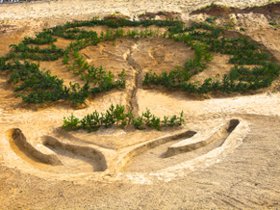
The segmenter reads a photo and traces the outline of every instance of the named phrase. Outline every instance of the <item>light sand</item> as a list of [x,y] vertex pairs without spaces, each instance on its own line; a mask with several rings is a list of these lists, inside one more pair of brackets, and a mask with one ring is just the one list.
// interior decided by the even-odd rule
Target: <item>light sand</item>
[[252,0],[248,1],[234,0],[201,0],[197,1],[187,0],[182,1],[178,0],[172,1],[167,1],[157,0],[152,2],[147,0],[141,1],[106,1],[92,0],[83,1],[65,0],[63,1],[48,1],[34,2],[30,4],[24,4],[0,5],[0,13],[1,15],[0,20],[40,18],[63,17],[63,18],[68,17],[72,18],[75,17],[88,15],[89,16],[102,16],[118,12],[130,16],[138,15],[147,12],[168,11],[184,13],[185,12],[189,12],[208,5],[214,2],[220,4],[244,8],[244,7],[262,5],[272,1],[268,0]]

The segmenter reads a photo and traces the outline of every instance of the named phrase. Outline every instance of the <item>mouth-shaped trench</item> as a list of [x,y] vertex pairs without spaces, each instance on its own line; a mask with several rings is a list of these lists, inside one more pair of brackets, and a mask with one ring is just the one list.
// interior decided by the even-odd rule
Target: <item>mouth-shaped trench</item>
[[141,155],[146,153],[146,152],[151,150],[155,148],[165,148],[165,149],[170,145],[174,144],[174,142],[182,141],[183,139],[190,138],[196,134],[196,132],[188,130],[174,135],[171,135],[156,139],[151,141],[147,143],[144,143],[139,146],[133,150],[126,154],[126,155],[123,159],[121,165],[121,170],[125,170],[130,163],[133,162],[134,158]]
[[168,147],[168,149],[162,156],[166,158],[182,153],[189,152],[199,149],[213,143],[216,143],[216,147],[218,147],[222,145],[227,138],[234,130],[238,125],[240,121],[236,119],[232,119],[227,123],[220,125],[210,132],[204,135],[198,135],[200,134],[195,135],[191,138],[177,143]]
[[193,131],[182,134],[179,136],[171,136],[167,138],[158,139],[156,140],[140,146],[135,149],[127,154],[122,168],[124,171],[137,172],[143,172],[154,171],[162,169],[187,160],[193,159],[197,157],[205,154],[218,147],[222,146],[228,137],[235,129],[239,125],[239,120],[233,119],[226,123],[223,123],[211,131],[207,133],[197,133]]
[[55,154],[50,151],[46,149],[44,151],[44,147],[40,147],[40,150],[28,142],[25,136],[20,129],[16,128],[7,131],[7,135],[8,137],[9,143],[13,151],[20,157],[26,161],[32,164],[40,163],[48,165],[53,165],[53,166],[62,164]]
[[50,136],[44,136],[43,139],[43,144],[57,154],[57,155],[64,165],[68,167],[73,167],[80,168],[82,172],[83,171],[82,169],[87,165],[91,165],[93,171],[98,172],[105,171],[107,168],[106,160],[104,156],[101,152],[89,147],[70,144],[61,142],[55,138]]

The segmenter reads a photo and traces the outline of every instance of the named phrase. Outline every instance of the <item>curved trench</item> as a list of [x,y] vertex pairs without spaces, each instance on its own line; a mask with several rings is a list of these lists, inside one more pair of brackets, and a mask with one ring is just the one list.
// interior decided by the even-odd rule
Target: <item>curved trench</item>
[[[184,141],[191,142],[192,138],[196,138],[199,133],[194,132],[189,136],[181,136],[181,138],[173,138],[173,140],[163,141],[156,144],[152,142],[142,145],[130,152],[126,155],[125,159],[127,159],[123,164],[122,170],[129,172],[143,172],[160,170],[180,163],[185,161],[190,160],[203,155],[223,145],[225,141],[238,125],[240,120],[233,119],[208,136],[203,140],[199,141],[194,144],[189,144],[183,145],[174,149],[170,149],[174,145],[179,144]],[[198,136],[199,138],[204,136]]]

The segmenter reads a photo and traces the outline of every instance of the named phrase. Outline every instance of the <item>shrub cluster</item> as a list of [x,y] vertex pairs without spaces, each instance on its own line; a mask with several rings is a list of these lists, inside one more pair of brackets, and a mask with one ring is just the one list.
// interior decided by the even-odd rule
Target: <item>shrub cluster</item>
[[18,59],[28,59],[42,61],[53,61],[63,56],[64,52],[63,50],[56,47],[57,46],[52,44],[50,47],[44,48],[42,48],[42,49],[37,46],[35,47],[31,47],[26,44],[23,42],[17,45],[12,45],[10,46],[12,50],[8,55],[9,58]]
[[15,90],[25,103],[33,103],[37,104],[41,103],[57,101],[61,99],[68,100],[74,105],[78,105],[84,102],[87,97],[88,97],[89,91],[88,85],[86,83],[82,88],[78,83],[70,84],[70,88],[63,85],[63,80],[58,78],[57,76],[53,76],[48,72],[44,72],[40,70],[38,65],[26,61],[22,64],[21,62],[17,61],[11,67],[12,71],[7,81],[15,85]]
[[67,100],[68,100],[73,104],[71,105],[77,106],[86,102],[84,101],[89,97],[90,93],[90,88],[88,84],[89,83],[86,83],[81,87],[79,83],[70,83],[70,88],[64,87],[64,94]]
[[158,75],[153,72],[150,72],[146,73],[143,81],[143,85],[149,86],[152,85],[161,85],[168,88],[177,88],[179,85],[188,80],[194,75],[202,71],[206,68],[206,64],[212,59],[212,55],[209,52],[209,51],[208,47],[204,44],[200,43],[197,43],[192,46],[195,52],[195,56],[194,59],[191,59],[187,61],[183,67],[178,67],[170,71],[169,73],[165,71]]
[[[185,63],[184,67],[174,69],[169,72],[164,72],[158,75],[151,71],[146,74],[144,78],[143,85],[150,87],[153,86],[162,86],[170,89],[180,89],[193,94],[200,94],[218,91],[227,93],[234,92],[244,92],[258,89],[270,86],[273,81],[279,76],[280,69],[280,65],[273,61],[270,54],[269,54],[257,43],[244,36],[240,35],[236,38],[227,38],[223,29],[206,23],[194,23],[191,27],[185,28],[183,33],[170,33],[169,37],[177,41],[183,42],[192,47],[195,52],[195,58],[190,60]],[[229,74],[224,76],[223,80],[219,81],[212,78],[206,79],[202,84],[189,82],[189,79],[194,75],[204,70],[211,59],[211,53],[215,53],[213,52],[230,55],[229,63],[235,65],[231,70]],[[256,67],[250,68],[243,66],[246,65],[257,65]]]
[[91,85],[92,89],[91,87],[90,93],[95,94],[108,91],[114,89],[114,88],[121,89],[125,88],[125,72],[123,71],[118,75],[118,79],[116,81],[113,74],[109,71],[107,73],[102,66],[98,67],[93,66],[89,65],[83,56],[79,54],[79,52],[75,50],[72,54],[71,64],[68,65],[68,69],[74,73],[76,75],[80,76],[82,80]]
[[86,130],[89,132],[96,131],[102,127],[107,128],[114,126],[118,126],[123,128],[128,126],[132,126],[137,129],[142,129],[149,128],[159,130],[164,127],[170,127],[181,126],[184,122],[184,117],[182,111],[179,117],[175,115],[171,117],[164,116],[164,118],[162,119],[154,115],[148,110],[147,110],[138,117],[136,117],[130,112],[126,112],[124,105],[111,105],[109,109],[102,113],[95,111],[92,113],[87,115],[81,119],[77,118],[72,114],[71,116],[64,118],[63,124],[63,128],[67,130],[76,130],[81,129]]
[[56,76],[52,76],[47,72],[43,72],[39,70],[39,66],[35,64],[31,63],[25,61],[24,64],[17,61],[13,66],[13,69],[8,81],[16,85],[15,91],[20,92],[19,94],[22,98],[24,102],[31,103],[41,103],[53,101],[56,101],[64,97],[63,80],[58,79]]
[[25,37],[22,43],[25,44],[31,44],[38,45],[51,44],[56,41],[57,41],[57,39],[53,37],[49,30],[45,30],[42,32],[37,34],[35,38],[27,37]]
[[127,19],[121,18],[107,18],[105,19],[94,19],[87,21],[81,21],[69,22],[61,26],[58,26],[51,29],[54,31],[63,29],[67,29],[81,27],[85,27],[90,26],[88,27],[99,26],[106,26],[110,28],[114,28],[133,27],[137,27],[141,26],[146,27],[152,26],[152,25],[160,27],[166,27],[175,28],[173,27],[182,28],[184,24],[180,21],[168,20],[141,20],[137,21],[133,20],[133,21]]
[[61,37],[65,39],[76,40],[87,39],[95,37],[97,38],[97,33],[94,31],[89,31],[81,30],[77,28],[70,29],[66,29],[63,27],[58,27],[54,30],[53,31],[53,35]]
[[[15,90],[19,92],[24,101],[30,103],[43,103],[48,101],[69,100],[75,105],[83,103],[90,94],[96,94],[116,88],[120,89],[125,87],[125,74],[123,71],[116,80],[112,73],[104,70],[104,68],[89,65],[83,57],[79,53],[80,50],[88,46],[97,44],[104,41],[113,41],[119,38],[126,37],[135,39],[140,38],[160,36],[184,43],[189,46],[194,50],[195,54],[194,58],[187,61],[183,66],[175,68],[168,72],[164,72],[158,75],[151,71],[144,76],[143,85],[148,87],[157,86],[161,86],[171,89],[179,89],[194,94],[198,94],[209,93],[217,91],[228,93],[233,92],[244,92],[269,86],[279,75],[280,67],[273,59],[271,55],[262,48],[259,44],[244,36],[239,34],[238,37],[230,38],[224,29],[213,25],[214,21],[210,20],[200,23],[195,23],[189,27],[185,27],[183,23],[179,21],[165,20],[150,20],[132,21],[120,18],[108,18],[103,20],[95,19],[88,21],[80,21],[69,23],[49,29],[37,34],[35,38],[25,38],[22,42],[17,45],[11,45],[11,51],[4,57],[0,58],[0,71],[11,71],[9,81],[17,85]],[[205,70],[208,63],[212,58],[212,53],[218,53],[230,55],[229,63],[234,65],[229,74],[225,75],[222,80],[216,80],[212,78],[206,79],[202,84],[189,82],[191,77]],[[55,76],[51,76],[49,72],[42,72],[37,65],[28,62],[25,60],[52,61],[63,57],[63,63],[75,74],[79,76],[86,84],[82,86],[75,83],[67,87],[63,85],[63,81]],[[140,26],[147,27],[152,25],[168,28],[168,32],[164,34],[160,34],[154,31],[148,30],[131,30],[127,32],[119,28],[126,27],[135,27]],[[112,29],[98,35],[96,32],[83,30],[79,27],[88,26],[100,26],[98,25],[106,26]],[[64,50],[57,47],[54,43],[56,40],[55,36],[73,40],[69,46]],[[142,118],[134,118],[135,127],[141,127]],[[42,45],[47,43],[49,47],[43,48],[31,45]],[[159,121],[157,118],[153,118],[154,124]],[[251,68],[244,65],[255,65]]]
[[7,63],[7,59],[4,57],[0,57],[0,71],[1,71],[9,70],[10,69],[10,65]]

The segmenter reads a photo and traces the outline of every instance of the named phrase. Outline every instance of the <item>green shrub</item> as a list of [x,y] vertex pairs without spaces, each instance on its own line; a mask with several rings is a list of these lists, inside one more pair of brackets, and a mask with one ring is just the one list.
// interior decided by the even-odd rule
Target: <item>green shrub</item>
[[91,85],[90,93],[95,94],[97,94],[103,92],[109,91],[115,88],[121,89],[125,88],[125,72],[123,71],[118,75],[118,79],[116,80],[114,79],[114,75],[109,71],[105,71],[105,70],[101,65],[100,67],[90,66],[82,55],[80,55],[78,51],[76,50],[75,50],[72,52],[73,60],[70,64],[69,61],[69,54],[64,55],[64,56],[66,60],[64,63],[68,63],[68,68],[75,74],[80,76],[82,80]]
[[7,59],[4,57],[0,57],[0,71],[10,70],[11,69],[11,65],[7,63]]
[[12,66],[12,72],[10,75],[9,82],[15,84],[15,91],[19,91],[22,92],[18,95],[23,99],[24,102],[31,103],[41,103],[55,101],[59,100],[64,98],[64,93],[63,80],[58,79],[56,76],[51,76],[49,72],[43,72],[39,70],[39,66],[25,61],[24,64],[17,62]]
[[84,101],[88,98],[89,94],[89,86],[87,82],[82,88],[78,83],[70,83],[70,88],[65,88],[66,96],[67,94],[67,99],[71,101],[72,105],[77,106],[86,102]]
[[140,130],[144,129],[144,124],[143,117],[136,117],[134,118],[133,119],[132,123],[134,127],[135,128]]
[[50,44],[58,40],[52,36],[50,31],[46,30],[36,35],[36,38],[32,38],[28,37],[24,38],[23,43],[26,44],[34,44],[39,45]]
[[72,115],[66,118],[64,118],[63,123],[63,128],[67,130],[75,130],[79,129],[80,125],[80,120],[72,114]]
[[[240,34],[238,38],[226,38],[224,35],[224,29],[215,26],[208,23],[195,23],[190,27],[184,29],[184,32],[170,34],[169,37],[177,41],[183,42],[192,47],[195,52],[195,58],[187,61],[183,67],[177,68],[168,72],[164,72],[158,75],[153,72],[149,72],[144,75],[143,86],[162,86],[168,89],[180,89],[192,94],[202,94],[219,91],[224,93],[239,92],[244,92],[270,86],[272,81],[278,77],[280,70],[279,64],[271,61],[271,57],[259,44]],[[203,83],[199,84],[190,83],[189,79],[193,76],[204,70],[207,66],[208,62],[212,59],[212,53],[217,53],[226,54],[231,56],[229,63],[237,65],[232,68],[229,74],[225,76],[221,82],[208,77]],[[243,65],[259,65],[251,70]]]
[[70,130],[81,129],[87,130],[89,132],[95,131],[102,127],[107,128],[114,126],[119,126],[123,128],[132,125],[136,129],[142,129],[149,128],[159,130],[163,127],[171,127],[180,126],[184,123],[184,119],[183,112],[178,116],[175,115],[171,117],[164,116],[164,120],[162,120],[158,117],[154,115],[148,110],[147,110],[137,117],[133,116],[133,115],[130,111],[126,111],[124,105],[112,105],[104,112],[99,114],[96,110],[91,114],[87,115],[81,119],[79,119],[71,115],[70,117],[64,119],[64,124],[68,125],[71,121],[77,122],[73,128],[71,129],[71,126],[63,126]]
[[81,121],[80,119],[81,124],[80,122],[80,128],[87,130],[89,132],[98,130],[102,125],[102,118],[100,114],[96,111],[95,110],[92,114],[88,115],[86,115]]
[[[204,22],[198,23],[193,23],[190,27],[186,27],[182,22],[170,20],[147,20],[133,21],[115,17],[103,19],[94,19],[87,21],[77,21],[52,28],[37,34],[35,38],[26,38],[20,43],[16,45],[11,45],[11,51],[5,56],[0,58],[0,71],[10,71],[9,81],[15,85],[15,89],[26,103],[41,103],[62,100],[68,100],[75,105],[83,103],[88,96],[108,91],[116,88],[121,89],[125,88],[125,75],[124,71],[116,77],[110,72],[101,67],[96,67],[88,64],[85,58],[78,52],[84,48],[105,41],[112,41],[123,37],[132,38],[163,37],[184,43],[192,48],[195,54],[194,58],[186,61],[184,65],[160,74],[149,72],[144,76],[143,85],[149,87],[162,86],[171,90],[179,89],[192,94],[205,94],[219,91],[224,93],[252,91],[269,86],[279,75],[280,67],[271,54],[266,51],[261,45],[247,37],[240,34],[234,38],[229,38],[226,34],[226,29],[213,24],[215,18],[211,17]],[[63,80],[41,71],[38,66],[26,60],[47,61],[52,61],[62,58],[62,62],[76,75],[85,81],[86,85],[82,87],[75,85],[66,88],[63,84]],[[222,80],[207,78],[203,83],[193,83],[189,80],[195,75],[205,70],[214,53],[230,55],[229,63],[235,65],[228,74],[224,76]],[[117,120],[109,114],[100,117],[108,127],[115,123],[125,126],[131,124],[133,117],[125,117],[121,120]],[[147,27],[152,25],[168,28],[167,33],[161,34],[157,31],[147,30],[130,30],[126,32],[120,27]],[[102,26],[112,28],[99,36],[96,32],[83,30],[79,27],[86,26]],[[73,40],[65,50],[59,48],[54,44],[56,36]],[[151,127],[158,129],[158,118],[152,115],[148,120],[143,116],[139,121],[143,120],[144,127]],[[169,118],[160,122],[161,126],[174,124]],[[33,45],[42,45],[48,43],[48,47],[42,48]],[[252,69],[244,65],[258,65]]]
[[63,50],[56,47],[57,46],[52,44],[50,47],[44,48],[42,48],[42,49],[37,46],[35,47],[31,47],[26,44],[23,42],[17,45],[10,45],[10,47],[12,50],[8,55],[9,58],[23,59],[27,59],[43,61],[53,61],[63,56],[64,52]]

